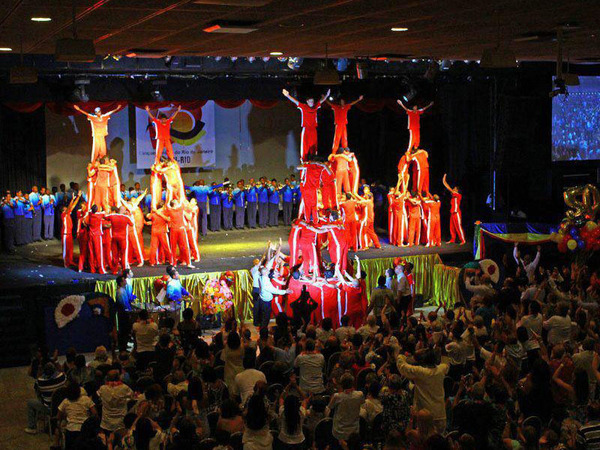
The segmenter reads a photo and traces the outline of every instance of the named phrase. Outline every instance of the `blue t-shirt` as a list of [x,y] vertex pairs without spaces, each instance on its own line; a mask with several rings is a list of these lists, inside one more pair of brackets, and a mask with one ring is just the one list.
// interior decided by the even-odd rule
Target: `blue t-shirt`
[[55,194],[56,202],[57,206],[62,206],[65,201],[66,197],[66,193],[61,191],[59,191]]
[[299,185],[294,188],[294,203],[300,203],[300,202],[302,198],[301,191]]
[[243,208],[245,203],[245,195],[244,191],[238,188],[237,188],[233,190],[233,197],[236,208]]
[[14,214],[13,200],[11,200],[9,205],[8,203],[2,204],[2,215],[4,219],[14,219],[15,212]]
[[257,188],[253,186],[246,190],[245,195],[246,202],[250,203],[254,203],[257,202],[258,196]]
[[41,208],[41,204],[39,204],[39,203],[41,199],[39,194],[37,193],[33,193],[29,194],[29,200],[30,202],[33,206],[35,211],[39,211]]
[[55,196],[46,194],[42,198],[43,203],[42,204],[43,209],[45,217],[46,216],[53,216],[55,211],[56,202],[51,202],[51,199],[54,199],[54,197]]
[[152,195],[150,194],[146,194],[144,201],[144,204],[149,212],[151,212],[152,202]]
[[267,203],[269,199],[269,193],[267,188],[263,186],[263,187],[258,188],[258,202],[261,203]]
[[16,199],[13,200],[14,215],[17,216],[24,216],[26,205],[27,207],[27,202]]
[[208,194],[209,200],[209,204],[215,206],[220,204],[221,197],[221,193],[211,189]]
[[221,200],[223,208],[232,208],[234,203],[233,202],[233,198],[230,199],[229,193],[227,192],[222,192],[221,195]]
[[273,187],[270,187],[269,190],[269,203],[275,204],[279,204],[280,199],[279,195],[279,191]]
[[286,185],[279,191],[283,194],[282,195],[283,202],[287,203],[291,203],[293,201],[294,193],[294,189],[290,186]]
[[30,209],[31,203],[29,202],[25,202],[24,205],[24,217],[27,219],[33,218],[33,212],[35,212]]
[[171,301],[180,302],[181,298],[190,294],[188,292],[181,284],[180,280],[176,279],[172,279],[167,283],[166,295],[167,299]]

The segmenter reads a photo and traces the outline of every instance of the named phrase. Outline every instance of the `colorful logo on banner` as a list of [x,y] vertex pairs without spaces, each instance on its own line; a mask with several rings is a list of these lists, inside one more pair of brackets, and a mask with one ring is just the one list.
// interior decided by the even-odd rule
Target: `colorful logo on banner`
[[[202,108],[189,109],[191,110],[182,109],[174,119],[171,125],[171,137],[172,142],[185,146],[189,146],[194,144],[204,136],[206,135],[205,124],[202,120]],[[156,131],[151,119],[148,116],[148,122],[147,129],[149,133],[153,148],[156,146]],[[158,110],[169,117],[176,111],[171,108],[163,108]]]

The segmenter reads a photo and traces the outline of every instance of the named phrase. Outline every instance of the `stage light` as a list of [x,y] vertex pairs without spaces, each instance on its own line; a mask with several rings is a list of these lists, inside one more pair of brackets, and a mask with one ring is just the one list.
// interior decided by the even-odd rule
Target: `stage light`
[[8,47],[0,47],[0,51],[5,52],[11,52],[12,50],[12,48]]
[[255,61],[255,57],[248,57],[247,60],[248,58],[248,62],[253,63]]
[[221,56],[215,56],[215,61],[219,62],[222,58]]
[[348,59],[346,58],[341,58],[337,60],[336,64],[336,68],[339,72],[343,72],[347,70],[348,64]]
[[409,103],[416,97],[417,93],[416,89],[412,86],[409,86],[409,87],[406,93],[401,96],[405,103]]
[[303,58],[299,57],[289,57],[288,60],[287,64],[290,69],[294,70],[298,70],[301,66],[303,62]]
[[404,27],[393,27],[392,26],[391,31],[396,32],[403,32],[408,31],[408,28]]
[[233,56],[235,57],[230,57],[231,61],[234,62],[237,60],[237,57]]
[[283,53],[279,51],[274,51],[269,53],[271,54],[269,55],[274,56],[279,56],[283,55]]
[[264,57],[262,58],[263,62],[268,62],[270,59],[270,57]]
[[50,22],[52,19],[49,17],[31,17],[31,21],[38,22]]

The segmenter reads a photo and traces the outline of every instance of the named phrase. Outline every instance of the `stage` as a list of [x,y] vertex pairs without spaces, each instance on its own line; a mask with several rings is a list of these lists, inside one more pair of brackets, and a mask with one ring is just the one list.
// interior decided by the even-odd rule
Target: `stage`
[[[97,280],[110,280],[116,277],[111,274],[103,275],[84,272],[80,273],[75,270],[64,268],[62,264],[62,249],[60,240],[50,240],[31,244],[18,248],[14,254],[0,254],[0,284],[5,294],[11,291],[36,286],[82,284],[90,284]],[[283,253],[289,254],[288,239],[290,227],[281,226],[263,229],[251,229],[211,232],[205,237],[201,237],[199,244],[202,262],[194,263],[195,269],[179,266],[181,276],[195,273],[231,271],[249,269],[252,265],[252,260],[261,256],[264,253],[268,239],[276,244],[281,237]],[[458,265],[472,260],[472,246],[470,242],[462,246],[444,243],[441,247],[429,248],[423,246],[402,248],[389,245],[383,231],[379,229],[382,248],[356,252],[361,259],[368,259],[431,254],[435,253],[441,255],[445,265]],[[136,277],[155,277],[165,274],[165,265],[150,267],[147,261],[143,267],[131,267]],[[150,246],[150,233],[145,232],[144,237],[146,252]],[[77,261],[78,247],[75,243],[75,261]]]

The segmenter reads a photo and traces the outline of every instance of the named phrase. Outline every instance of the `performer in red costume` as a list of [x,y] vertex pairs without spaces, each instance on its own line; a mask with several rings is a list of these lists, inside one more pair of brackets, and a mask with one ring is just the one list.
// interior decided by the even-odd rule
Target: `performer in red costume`
[[106,156],[100,160],[88,164],[88,189],[90,196],[90,205],[97,205],[102,209],[106,211],[115,206],[120,206],[122,198],[119,194],[119,180],[116,161]]
[[79,247],[78,270],[80,273],[84,270],[86,264],[89,264],[89,230],[85,218],[88,212],[88,206],[86,202],[82,202],[81,207],[77,212],[77,238]]
[[158,112],[156,117],[152,115],[150,108],[146,105],[146,110],[150,117],[154,125],[156,134],[156,148],[155,165],[160,162],[164,147],[166,149],[168,158],[174,162],[174,155],[171,140],[170,130],[171,124],[181,109],[179,105],[177,109],[168,119],[165,114]]
[[334,163],[335,167],[337,194],[341,194],[343,189],[344,194],[353,192],[350,181],[349,172],[349,165],[352,161],[352,157],[350,155],[349,149],[345,148],[339,148],[335,154],[330,155],[329,159]]
[[370,190],[369,186],[365,186],[363,196],[356,196],[358,201],[365,209],[365,215],[363,221],[361,221],[361,229],[360,233],[362,238],[361,245],[361,249],[368,249],[372,245],[377,249],[382,249],[377,235],[374,229],[374,205],[373,196]]
[[122,271],[130,268],[128,260],[129,238],[129,229],[135,226],[134,222],[131,216],[125,214],[126,210],[123,206],[120,211],[117,207],[113,207],[112,213],[107,216],[106,219],[111,225],[112,235],[112,252],[111,271],[116,274],[120,263]]
[[166,262],[171,265],[174,264],[169,241],[168,230],[168,226],[171,221],[164,208],[163,209],[164,203],[160,202],[157,209],[148,214],[147,218],[151,220],[151,246],[149,258],[151,267],[157,264]]
[[338,220],[322,227],[323,228],[328,230],[328,248],[331,261],[335,266],[337,271],[339,269],[340,273],[345,273],[347,269],[348,251],[349,246],[348,245],[346,232],[342,221]]
[[314,276],[320,276],[320,259],[317,250],[317,230],[305,222],[298,222],[301,229],[297,245],[297,247],[300,251],[302,255],[302,268],[306,277],[312,271]]
[[423,199],[423,206],[427,219],[427,247],[434,246],[441,246],[441,234],[440,211],[441,203],[438,195],[434,195],[431,197]]
[[88,113],[84,111],[76,105],[74,105],[74,109],[86,116],[90,122],[92,129],[93,142],[92,147],[91,162],[104,157],[106,154],[106,143],[105,139],[108,134],[108,122],[110,116],[121,109],[121,105],[108,113],[102,114],[99,107],[95,108],[94,114]]
[[103,241],[103,224],[105,216],[104,212],[99,210],[97,205],[93,205],[86,216],[86,220],[89,228],[89,240],[88,244],[89,254],[89,260],[92,273],[96,273],[105,274],[104,250]]
[[73,252],[73,224],[71,214],[75,205],[82,195],[82,191],[79,191],[78,196],[73,198],[68,206],[62,206],[61,217],[62,230],[61,234],[62,238],[62,251],[64,266],[68,268],[74,265]]
[[410,246],[419,245],[420,241],[421,223],[421,202],[417,196],[413,193],[407,199],[406,205],[408,210],[408,245]]
[[464,245],[466,242],[463,229],[462,228],[462,214],[460,208],[460,204],[462,199],[462,195],[458,186],[450,187],[446,180],[446,174],[443,175],[443,183],[447,190],[451,193],[450,224],[450,229],[451,239],[446,243],[455,243],[456,239],[460,240],[460,245]]
[[286,97],[301,110],[302,118],[301,151],[301,163],[306,159],[308,155],[316,155],[318,146],[317,143],[317,112],[318,110],[329,95],[330,91],[329,89],[324,96],[323,95],[316,106],[313,98],[308,98],[306,103],[302,103],[290,95],[289,91],[284,89],[281,93]]
[[407,200],[410,194],[407,192],[400,192],[402,193],[397,193],[394,206],[396,222],[395,221],[396,239],[397,245],[403,247],[407,245],[408,239],[408,213]]
[[320,180],[320,184],[321,200],[323,205],[323,209],[337,210],[339,206],[337,200],[336,177],[328,164],[327,164],[321,172]]
[[358,226],[357,205],[356,201],[352,199],[352,195],[349,193],[346,194],[346,200],[339,204],[343,212],[343,218],[346,231],[347,240],[350,250],[355,251],[358,247]]
[[322,171],[327,168],[324,164],[313,162],[307,162],[298,167],[300,174],[300,180],[301,204],[299,210],[299,215],[304,217],[304,221],[316,223],[318,222],[317,193],[320,183]]
[[408,116],[408,127],[410,134],[410,139],[407,151],[409,151],[413,148],[419,148],[420,142],[420,117],[428,108],[432,106],[433,102],[432,102],[422,109],[418,109],[416,105],[411,109],[408,109],[402,102],[401,100],[397,100],[398,104],[405,110]]
[[186,232],[188,240],[190,247],[191,259],[195,262],[200,262],[200,252],[197,243],[197,235],[198,213],[198,209],[195,197],[189,201],[184,202],[184,206],[186,222]]
[[407,153],[407,162],[413,162],[412,179],[413,181],[412,186],[412,190],[416,191],[419,194],[426,193],[423,195],[429,196],[429,170],[428,153],[424,150],[414,148]]
[[[173,258],[175,265],[180,261],[189,268],[196,268],[191,264],[190,257],[190,247],[187,236],[185,225],[184,209],[182,203],[172,200],[166,211],[166,215],[171,219],[170,226],[170,241]],[[179,258],[177,258],[177,248],[179,248]]]
[[347,127],[347,114],[351,107],[362,100],[363,96],[361,95],[358,99],[350,103],[346,103],[344,99],[341,99],[339,105],[329,101],[327,102],[334,112],[335,131],[332,149],[332,154],[336,153],[339,147],[348,148]]
[[129,249],[128,256],[130,264],[136,262],[138,267],[142,267],[144,264],[144,243],[143,236],[144,216],[139,204],[144,200],[147,190],[141,195],[128,201],[122,201],[122,205],[126,208],[128,213],[132,218],[134,222],[134,227],[130,227],[129,232]]

